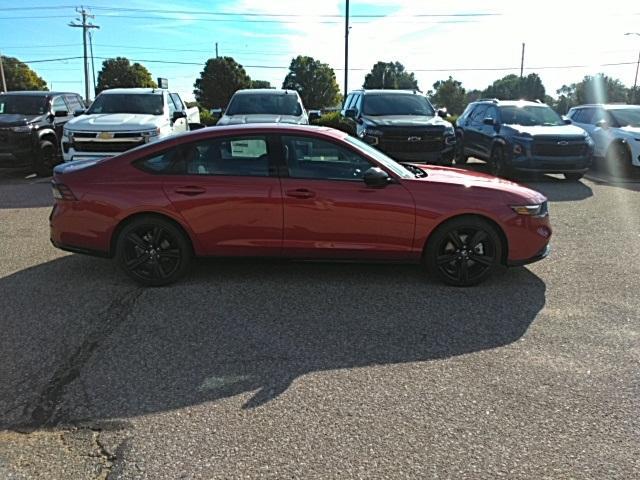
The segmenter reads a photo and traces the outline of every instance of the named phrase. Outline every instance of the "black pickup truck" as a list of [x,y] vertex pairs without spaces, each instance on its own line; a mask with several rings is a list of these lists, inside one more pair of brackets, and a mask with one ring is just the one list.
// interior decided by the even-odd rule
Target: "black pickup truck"
[[47,176],[51,174],[51,170],[60,160],[60,140],[64,123],[71,119],[76,111],[84,110],[85,106],[81,96],[75,93],[39,91],[15,91],[0,94],[0,167],[19,168],[32,168],[38,175]]

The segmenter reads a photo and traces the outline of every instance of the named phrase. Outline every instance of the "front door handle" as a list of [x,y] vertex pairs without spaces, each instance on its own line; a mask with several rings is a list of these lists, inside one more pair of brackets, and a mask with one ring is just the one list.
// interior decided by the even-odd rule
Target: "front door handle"
[[206,192],[206,189],[202,187],[194,186],[183,186],[181,187],[177,187],[174,189],[175,193],[188,196],[194,196],[202,194]]
[[307,189],[299,188],[301,189],[288,190],[285,192],[287,196],[298,198],[311,198],[315,196],[314,192]]

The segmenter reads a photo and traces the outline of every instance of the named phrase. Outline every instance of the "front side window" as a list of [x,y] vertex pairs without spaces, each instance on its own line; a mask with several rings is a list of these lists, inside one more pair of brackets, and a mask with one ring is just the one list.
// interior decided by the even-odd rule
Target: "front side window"
[[139,168],[151,173],[175,175],[213,175],[236,176],[269,176],[269,156],[267,138],[259,136],[212,139],[182,145],[150,158],[145,159],[138,164]]
[[373,166],[369,161],[352,151],[330,142],[309,137],[289,136],[283,136],[282,140],[284,151],[284,155],[288,168],[290,177],[295,178],[321,179],[328,180],[362,180],[364,172]]
[[512,105],[500,107],[500,111],[503,123],[510,125],[533,126],[557,126],[564,125],[564,121],[554,110],[547,106],[541,105],[542,106],[525,105],[523,106]]
[[610,114],[618,125],[621,127],[631,126],[629,127],[640,127],[640,108],[631,108],[627,109],[617,109],[609,111]]
[[66,100],[68,105],[69,105],[71,111],[75,112],[75,111],[83,109],[83,107],[79,101],[78,100],[76,96],[71,95],[67,96],[66,95]]
[[68,113],[68,109],[66,103],[65,105],[64,99],[60,96],[53,98],[52,105],[52,109],[54,113],[59,111],[63,111]]
[[47,113],[48,105],[45,97],[32,95],[12,95],[0,95],[0,114],[12,114],[35,115],[42,115]]
[[483,119],[485,118],[485,114],[488,108],[489,107],[485,104],[481,104],[473,111],[470,117],[470,121],[473,123],[482,123]]
[[254,94],[238,94],[233,97],[226,111],[226,115],[253,114],[283,115],[298,116],[302,115],[302,107],[296,94],[259,93],[261,94],[252,93]]
[[373,94],[364,96],[362,104],[363,114],[373,116],[402,115],[435,116],[435,112],[432,106],[424,96],[415,94]]
[[110,114],[127,113],[136,114],[163,115],[164,109],[163,97],[161,93],[155,94],[106,94],[104,93],[97,96],[87,112],[89,114]]

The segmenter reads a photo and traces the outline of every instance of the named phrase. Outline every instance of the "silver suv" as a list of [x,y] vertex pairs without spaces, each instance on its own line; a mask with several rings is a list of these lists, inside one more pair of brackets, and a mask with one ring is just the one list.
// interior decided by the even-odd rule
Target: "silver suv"
[[259,89],[247,89],[237,91],[232,97],[226,110],[216,125],[232,125],[250,123],[270,123],[309,124],[308,117],[298,93],[293,90]]

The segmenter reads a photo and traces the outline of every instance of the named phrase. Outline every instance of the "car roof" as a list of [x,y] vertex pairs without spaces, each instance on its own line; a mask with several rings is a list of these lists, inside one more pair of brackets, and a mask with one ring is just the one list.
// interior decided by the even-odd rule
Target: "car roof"
[[157,88],[116,88],[112,89],[103,90],[99,95],[108,94],[162,94],[163,89]]
[[285,89],[280,89],[263,88],[259,89],[245,89],[237,90],[234,95],[238,95],[240,94],[244,95],[259,94],[288,95],[297,95],[297,92],[295,90]]
[[382,94],[389,95],[387,94],[396,95],[425,95],[421,91],[417,90],[411,90],[381,89],[359,89],[349,92],[352,93],[361,93],[367,95],[378,95]]
[[626,104],[621,103],[617,104],[585,104],[572,107],[572,109],[585,108],[592,108],[596,107],[603,108],[606,110],[624,109],[633,108],[640,108],[640,105]]
[[481,99],[474,102],[473,103],[479,104],[493,104],[499,106],[525,106],[523,105],[532,106],[548,106],[544,103],[536,102],[525,100],[509,100],[487,99]]
[[50,91],[9,91],[7,92],[0,92],[0,95],[9,95],[16,94],[28,96],[46,96],[67,95],[75,95],[80,96],[79,94],[72,92]]

